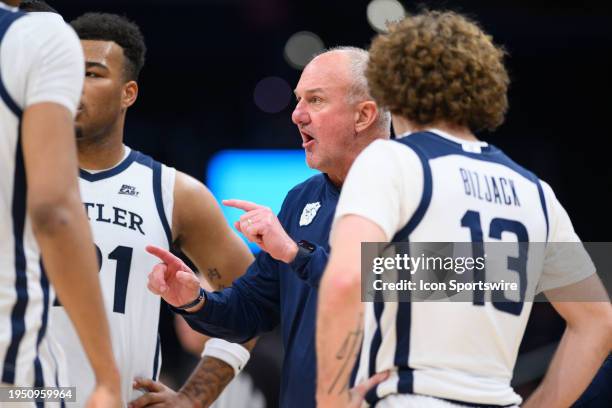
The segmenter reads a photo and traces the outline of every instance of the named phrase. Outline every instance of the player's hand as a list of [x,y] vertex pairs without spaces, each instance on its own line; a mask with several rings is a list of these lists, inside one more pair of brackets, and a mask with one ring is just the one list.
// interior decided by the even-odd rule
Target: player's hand
[[147,245],[146,251],[160,259],[162,263],[157,264],[149,274],[147,287],[153,293],[160,296],[169,304],[176,307],[186,304],[194,300],[198,297],[200,288],[200,282],[198,278],[190,268],[182,261],[167,250],[151,245]]
[[351,389],[347,392],[331,395],[330,394],[324,395],[317,394],[317,408],[336,408],[340,407],[349,408],[360,408],[365,398],[366,393],[375,386],[384,381],[389,377],[389,371],[384,371],[386,372],[378,373]]
[[86,404],[86,408],[120,408],[124,406],[123,402],[121,401],[120,392],[103,385],[97,385],[92,393],[89,398]]
[[357,408],[361,407],[363,402],[365,398],[366,393],[371,389],[380,383],[386,380],[389,376],[389,371],[384,371],[386,372],[378,373],[356,386],[349,391],[349,402],[346,408]]
[[179,407],[192,408],[195,404],[185,395],[174,391],[160,382],[157,382],[150,379],[136,378],[133,383],[133,388],[136,389],[146,390],[145,394],[129,403],[128,408],[139,408],[153,405],[157,408],[170,408]]
[[292,262],[297,253],[298,249],[297,245],[286,232],[275,214],[268,208],[248,201],[231,199],[222,201],[224,205],[246,211],[234,225],[236,229],[242,233],[250,242],[254,242],[264,251],[274,258],[286,263]]

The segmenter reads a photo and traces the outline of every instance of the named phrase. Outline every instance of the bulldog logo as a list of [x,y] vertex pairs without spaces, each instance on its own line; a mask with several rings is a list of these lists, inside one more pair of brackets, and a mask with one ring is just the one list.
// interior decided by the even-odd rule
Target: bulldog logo
[[316,215],[318,210],[321,206],[320,202],[313,203],[308,203],[304,208],[300,218],[299,225],[301,226],[305,226],[310,224]]

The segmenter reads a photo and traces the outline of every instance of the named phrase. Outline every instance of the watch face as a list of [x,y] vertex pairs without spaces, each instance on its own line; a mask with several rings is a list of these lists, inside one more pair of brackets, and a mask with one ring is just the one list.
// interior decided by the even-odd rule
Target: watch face
[[313,244],[305,240],[302,240],[297,243],[298,245],[299,246],[305,249],[310,252],[315,252],[313,251],[317,248]]

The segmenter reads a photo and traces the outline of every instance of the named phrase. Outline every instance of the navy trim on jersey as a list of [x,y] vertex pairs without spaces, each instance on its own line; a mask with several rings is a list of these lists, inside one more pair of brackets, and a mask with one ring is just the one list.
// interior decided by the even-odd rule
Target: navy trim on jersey
[[349,385],[352,387],[356,386],[356,379],[358,372],[358,371],[360,364],[362,350],[363,346],[363,342],[361,342],[357,356],[358,356],[353,367],[349,380]]
[[537,185],[539,196],[543,210],[545,218],[546,224],[546,240],[548,243],[549,231],[550,227],[549,226],[549,219],[546,204],[545,197],[541,183],[538,179],[537,181]]
[[423,193],[419,204],[415,212],[405,226],[396,233],[391,242],[406,241],[410,235],[423,218],[430,204],[432,195],[432,178],[431,169],[427,157],[424,152],[419,149],[417,145],[411,143],[406,138],[395,141],[409,146],[418,156],[421,162],[423,170]]
[[163,204],[162,191],[162,164],[156,161],[153,161],[153,189],[157,210],[168,241],[168,246],[172,248],[172,234],[165,212]]
[[172,246],[172,233],[164,210],[162,192],[162,165],[150,157],[141,153],[136,151],[132,151],[135,155],[135,161],[152,169],[153,171],[153,191],[157,210],[168,241],[169,248]]
[[[412,134],[396,140],[398,142],[404,144],[412,149],[418,155],[421,160],[425,159],[427,161],[449,155],[460,155],[468,157],[472,159],[495,163],[508,167],[536,185],[540,194],[540,198],[547,229],[547,238],[549,231],[549,222],[544,195],[539,178],[534,174],[516,163],[495,146],[489,145],[481,147],[481,153],[477,153],[464,151],[460,143],[455,142],[445,138],[433,132],[426,131]],[[407,235],[401,237],[400,233],[404,233],[408,230],[407,225],[395,235],[399,239],[406,239]],[[424,172],[424,179],[428,176]],[[427,186],[428,185],[424,185],[424,193]],[[429,170],[430,178],[432,172]],[[408,222],[411,223],[412,219]]]
[[[374,311],[376,322],[376,330],[373,337],[370,350],[368,370],[368,378],[376,374],[376,360],[382,341],[381,322],[380,322],[384,309],[385,303],[380,299],[375,299],[375,303],[373,303]],[[368,391],[365,396],[365,400],[369,403],[373,405],[377,402],[379,398],[377,392],[378,385]],[[377,296],[380,292],[376,292]]]
[[7,349],[3,366],[2,383],[14,384],[15,378],[15,367],[19,348],[25,332],[25,315],[29,299],[28,295],[27,262],[24,249],[24,235],[26,215],[26,195],[27,187],[21,141],[21,119],[20,117],[15,159],[15,167],[12,211],[15,260],[15,283],[16,301],[11,313],[11,340]]
[[[95,173],[91,173],[85,170],[79,168],[79,177],[87,181],[93,182],[105,179],[116,175],[122,172],[126,169],[135,161],[137,161],[139,154],[139,152],[132,150],[128,156],[118,165],[108,170],[103,171]],[[149,164],[148,167],[152,167]]]
[[[4,9],[0,9],[0,43],[13,22],[26,14],[18,11],[16,12],[12,12]],[[0,96],[4,102],[9,108],[17,117],[21,117],[23,111],[9,94],[4,84],[0,74]]]
[[[43,264],[41,259],[40,264],[40,282],[43,294],[43,310],[41,320],[41,326],[38,333],[36,346],[37,348],[37,355],[34,362],[35,379],[34,386],[37,387],[44,387],[45,385],[43,373],[39,355],[40,344],[46,333],[49,308],[49,282],[46,275]],[[44,406],[41,401],[40,407]]]
[[410,301],[405,300],[398,303],[398,309],[396,315],[396,347],[394,360],[394,364],[403,374],[400,378],[398,385],[398,392],[404,394],[409,394],[413,393],[413,370],[409,366],[410,337],[411,325],[411,305]]
[[152,380],[156,381],[158,380],[159,370],[160,349],[160,336],[158,332],[154,359]]

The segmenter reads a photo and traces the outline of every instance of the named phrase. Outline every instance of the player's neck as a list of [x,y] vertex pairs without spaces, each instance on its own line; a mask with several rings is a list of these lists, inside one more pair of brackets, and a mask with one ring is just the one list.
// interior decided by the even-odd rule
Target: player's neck
[[475,135],[470,130],[470,129],[464,126],[455,125],[442,121],[424,125],[419,125],[409,120],[393,114],[393,125],[396,136],[422,131],[429,129],[438,129],[455,137],[469,141],[478,141]]
[[78,140],[78,160],[80,169],[95,170],[104,170],[114,167],[122,161],[125,155],[125,146],[121,138],[110,138],[105,138],[101,141],[94,141]]

